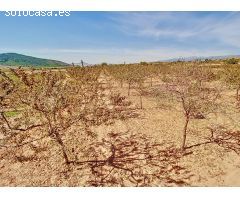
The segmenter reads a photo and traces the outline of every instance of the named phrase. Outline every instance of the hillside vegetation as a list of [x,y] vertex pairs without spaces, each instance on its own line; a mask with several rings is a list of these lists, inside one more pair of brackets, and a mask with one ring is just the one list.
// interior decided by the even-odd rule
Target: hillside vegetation
[[9,53],[3,53],[5,54],[0,54],[0,65],[11,66],[25,66],[44,67],[56,67],[67,66],[68,64],[63,62],[54,60],[38,58],[30,56],[22,55],[23,54]]

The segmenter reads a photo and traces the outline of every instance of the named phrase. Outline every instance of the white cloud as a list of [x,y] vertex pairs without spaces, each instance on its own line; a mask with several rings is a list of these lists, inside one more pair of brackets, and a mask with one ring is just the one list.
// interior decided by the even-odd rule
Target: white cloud
[[206,41],[210,39],[214,39],[220,43],[236,47],[240,47],[240,28],[239,30],[240,22],[240,14],[237,12],[231,12],[224,16],[220,16],[219,12],[217,15],[213,11],[211,14],[199,17],[194,16],[192,12],[150,12],[144,13],[140,12],[134,13],[131,12],[127,13],[121,13],[112,17],[111,20],[115,23],[115,27],[126,34],[140,36],[149,37],[157,39],[166,37],[182,41],[192,39],[198,39],[202,41]]
[[235,17],[233,15],[232,17],[225,20],[225,23],[220,25],[220,24],[210,31],[210,33],[214,38],[214,36],[218,38],[218,39],[226,44],[237,47],[240,47],[240,28],[239,30],[240,24],[240,14],[236,12]]

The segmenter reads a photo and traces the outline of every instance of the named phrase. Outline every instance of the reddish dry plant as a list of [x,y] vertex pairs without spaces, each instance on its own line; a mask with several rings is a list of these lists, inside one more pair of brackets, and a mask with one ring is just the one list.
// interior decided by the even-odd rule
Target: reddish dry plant
[[[61,151],[65,164],[69,165],[74,162],[72,159],[72,153],[73,149],[71,145],[74,141],[67,143],[73,132],[79,132],[79,138],[92,138],[93,141],[96,136],[91,130],[91,126],[98,126],[102,124],[106,124],[113,123],[113,119],[124,119],[134,116],[134,111],[127,111],[127,108],[130,104],[123,98],[116,94],[106,94],[106,89],[98,82],[99,73],[98,69],[92,68],[84,69],[68,69],[67,71],[37,70],[27,71],[20,69],[12,69],[12,73],[17,77],[17,81],[14,92],[9,95],[8,99],[11,103],[12,108],[16,108],[20,109],[20,113],[18,117],[11,119],[6,116],[4,111],[1,111],[2,130],[5,129],[9,132],[5,135],[2,141],[2,146],[6,148],[26,146],[31,146],[33,142],[41,144],[41,139],[50,138],[52,142],[48,145],[57,145]],[[17,159],[23,161],[29,159],[23,156],[18,156]]]
[[186,143],[188,127],[190,120],[194,118],[204,119],[207,114],[214,112],[217,106],[217,102],[220,96],[219,89],[208,86],[209,83],[214,77],[208,69],[191,67],[181,66],[182,67],[177,67],[172,69],[171,73],[165,76],[164,81],[165,83],[161,89],[160,87],[158,91],[158,96],[166,98],[172,101],[178,101],[181,105],[181,109],[185,117],[185,121],[183,131],[183,138],[181,147],[183,151],[186,147]]

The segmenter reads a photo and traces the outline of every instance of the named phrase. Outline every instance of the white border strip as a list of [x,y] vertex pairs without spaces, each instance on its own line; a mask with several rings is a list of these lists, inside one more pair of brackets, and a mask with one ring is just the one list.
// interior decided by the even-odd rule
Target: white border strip
[[72,199],[90,199],[98,200],[102,199],[107,200],[118,200],[127,199],[146,200],[163,199],[172,200],[170,199],[178,200],[182,199],[187,200],[192,200],[215,199],[219,200],[226,199],[237,199],[239,195],[239,188],[203,188],[199,187],[191,188],[187,187],[181,188],[172,187],[168,188],[159,187],[159,188],[154,187],[152,188],[92,188],[69,188],[63,187],[65,188],[0,188],[1,195],[1,199],[7,200],[12,199],[36,200],[51,199],[65,200]]
[[55,10],[83,11],[204,11],[240,11],[240,0],[51,0],[53,1],[47,0],[0,0],[0,10],[2,11],[6,10],[10,11],[12,10],[21,11],[25,10],[26,11],[34,10],[32,11]]

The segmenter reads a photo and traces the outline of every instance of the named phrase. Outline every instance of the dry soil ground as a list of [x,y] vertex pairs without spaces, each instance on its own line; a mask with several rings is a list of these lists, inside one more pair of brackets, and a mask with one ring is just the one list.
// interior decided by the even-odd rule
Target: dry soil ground
[[[128,131],[142,133],[154,138],[160,142],[173,144],[180,147],[182,138],[182,132],[184,124],[184,118],[181,106],[177,104],[171,105],[167,102],[159,103],[154,96],[143,96],[143,109],[137,109],[139,117],[128,119],[123,121],[117,120],[113,125],[96,127],[94,131],[102,138],[109,132],[113,130],[117,132],[123,132]],[[44,160],[43,153],[40,160],[21,162],[17,162],[12,160],[7,156],[8,152],[3,148],[0,149],[2,157],[0,163],[0,186],[84,186],[85,182],[84,173],[86,176],[86,172],[75,169],[70,174],[66,173],[59,173],[65,171],[58,163],[62,163],[60,153],[49,156],[53,151],[47,151],[46,160]],[[227,151],[216,144],[209,143],[209,144],[198,145],[194,147],[187,149],[188,155],[184,156],[180,159],[179,164],[187,168],[193,175],[188,182],[190,186],[240,186],[240,156],[232,151]],[[234,122],[225,115],[220,113],[204,119],[195,119],[190,122],[187,138],[187,146],[190,146],[206,142],[211,132],[206,128],[212,123],[216,123],[233,126]],[[130,96],[126,98],[133,103],[133,107],[139,108],[139,94],[132,88]],[[113,90],[119,91],[122,95],[127,96],[127,84],[122,89],[117,82],[112,82]],[[224,93],[226,98],[230,103],[234,99],[232,91],[225,89]],[[83,145],[80,136],[76,134],[71,137],[78,137],[79,145]],[[158,80],[154,80],[153,88],[161,84]],[[231,117],[236,121],[239,119],[240,115],[236,114]],[[31,154],[31,150],[27,148],[23,149],[27,155]],[[47,138],[43,142],[49,142]]]

